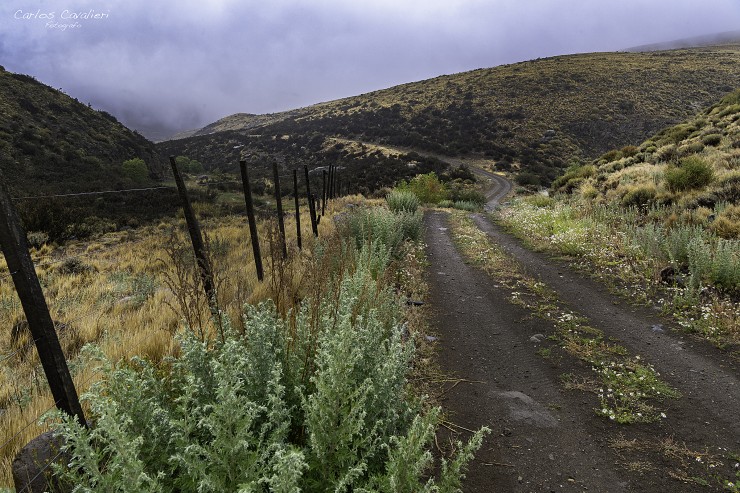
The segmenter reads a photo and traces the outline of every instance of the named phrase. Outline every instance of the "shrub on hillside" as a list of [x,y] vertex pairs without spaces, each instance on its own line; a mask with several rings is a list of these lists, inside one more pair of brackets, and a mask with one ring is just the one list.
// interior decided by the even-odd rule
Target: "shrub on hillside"
[[682,191],[702,188],[709,184],[712,180],[714,175],[712,168],[706,161],[697,156],[692,156],[681,159],[679,166],[672,166],[665,170],[665,179],[669,189],[673,191]]
[[651,183],[646,185],[640,185],[629,188],[622,198],[620,203],[625,207],[636,206],[638,207],[647,205],[655,199],[657,191],[655,186]]
[[716,233],[719,236],[726,239],[736,239],[740,238],[740,205],[727,205],[711,224],[710,229]]
[[678,149],[678,154],[682,156],[687,156],[692,154],[696,154],[704,150],[705,145],[701,142],[693,142],[689,144],[684,146],[683,146]]
[[551,190],[563,193],[570,193],[577,189],[582,185],[586,178],[592,177],[596,172],[595,166],[591,165],[584,166],[575,166],[570,168],[561,176],[556,179],[551,185]]
[[723,137],[719,134],[713,133],[715,134],[710,134],[703,137],[702,139],[702,143],[707,146],[715,146],[719,145]]
[[439,179],[435,172],[417,175],[408,182],[401,182],[397,188],[404,191],[410,191],[416,195],[421,203],[428,204],[437,204],[442,200],[447,199],[447,191],[444,185]]
[[539,175],[529,172],[518,173],[515,179],[517,184],[524,187],[529,186],[539,186],[543,183]]
[[394,212],[407,212],[414,213],[417,211],[419,204],[419,198],[412,192],[408,190],[398,190],[394,189],[387,194],[386,201],[390,210]]
[[132,181],[138,183],[144,182],[147,180],[149,173],[147,166],[143,159],[139,158],[133,158],[123,162],[122,167],[123,174]]

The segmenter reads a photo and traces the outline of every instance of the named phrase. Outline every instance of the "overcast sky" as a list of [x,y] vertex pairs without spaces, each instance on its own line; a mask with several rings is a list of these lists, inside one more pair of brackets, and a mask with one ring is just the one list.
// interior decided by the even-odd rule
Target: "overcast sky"
[[[114,114],[130,126],[165,125],[173,130],[199,127],[235,112],[261,113],[275,112],[450,73],[561,54],[625,49],[633,46],[740,29],[740,0],[269,0],[2,0],[0,7],[0,63],[9,71],[26,73],[82,101]],[[99,18],[78,18],[92,10]]]

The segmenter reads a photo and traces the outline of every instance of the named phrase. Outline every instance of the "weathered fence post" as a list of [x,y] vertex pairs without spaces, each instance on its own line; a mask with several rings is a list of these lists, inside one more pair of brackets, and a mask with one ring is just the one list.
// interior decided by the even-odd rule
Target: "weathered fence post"
[[330,165],[329,167],[328,180],[328,188],[327,197],[329,200],[333,199],[333,179],[335,171],[334,170],[334,165]]
[[201,278],[211,312],[215,315],[218,311],[216,303],[216,295],[212,269],[208,259],[199,224],[191,205],[184,182],[178,170],[174,156],[170,156],[170,163],[181,200],[188,229],[195,255]]
[[338,189],[337,184],[338,186],[338,168],[336,165],[334,168],[332,181],[331,188],[331,193],[332,199],[335,199],[339,197]]
[[298,183],[297,174],[298,172],[295,168],[293,171],[294,197],[295,205],[295,216],[297,239],[297,244],[299,249],[303,249],[302,248],[301,225],[300,220],[299,197],[298,188]]
[[0,244],[26,317],[46,377],[57,408],[74,417],[83,425],[87,425],[79,399],[40,284],[28,248],[27,238],[4,182],[4,177],[0,175]]
[[274,160],[272,165],[273,169],[275,196],[280,239],[282,246],[283,257],[287,259],[287,247],[282,205],[282,198],[280,184],[280,179],[278,171],[278,164]]
[[327,174],[326,170],[322,170],[322,195],[321,212],[321,216],[325,216],[325,209],[327,197],[327,188],[326,184],[327,178]]
[[252,246],[255,265],[257,276],[260,283],[264,278],[264,274],[261,256],[257,227],[255,217],[250,183],[247,168],[247,164],[245,160],[240,160],[240,167],[244,193],[251,239]]
[[304,165],[304,170],[306,185],[306,194],[309,205],[309,209],[312,229],[314,236],[318,238],[318,233],[316,215],[316,210],[313,196],[311,192],[310,185],[308,165]]

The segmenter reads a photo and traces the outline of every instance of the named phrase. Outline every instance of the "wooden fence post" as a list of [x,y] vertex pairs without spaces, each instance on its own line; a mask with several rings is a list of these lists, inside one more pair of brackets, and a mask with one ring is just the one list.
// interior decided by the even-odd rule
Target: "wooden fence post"
[[272,168],[273,166],[273,171],[275,195],[278,222],[280,238],[282,245],[283,258],[287,258],[287,248],[283,214],[280,181],[277,161],[273,161]]
[[327,197],[329,200],[333,199],[333,186],[332,188],[334,173],[334,165],[330,165],[329,168],[328,179],[328,183],[327,185],[328,189],[327,193]]
[[302,248],[301,225],[300,220],[299,197],[298,188],[298,183],[297,174],[298,172],[295,168],[293,171],[294,197],[295,203],[295,216],[297,239],[297,244],[299,249],[303,249]]
[[71,416],[76,417],[80,424],[87,425],[71,375],[39,282],[28,248],[27,238],[4,182],[4,177],[0,176],[0,244],[30,328],[56,407]]
[[247,165],[245,160],[240,160],[240,167],[242,179],[249,226],[254,259],[258,279],[261,283],[264,279],[264,274],[261,256],[257,227],[255,217],[250,183],[248,174]]
[[327,196],[327,182],[326,184],[327,178],[327,172],[326,170],[322,170],[322,195],[321,212],[321,216],[325,216],[325,211]]
[[338,170],[336,165],[334,168],[331,187],[331,193],[332,199],[335,199],[339,197],[338,188],[337,186],[338,182]]
[[178,170],[174,156],[170,156],[170,162],[181,201],[190,236],[201,278],[211,312],[215,315],[218,311],[216,301],[216,297],[215,286],[213,278],[213,273],[208,259],[199,224],[191,205],[184,182]]
[[311,194],[308,165],[304,165],[304,170],[306,185],[306,194],[309,205],[310,216],[312,229],[314,236],[318,238],[318,233],[316,215],[316,210],[313,195]]

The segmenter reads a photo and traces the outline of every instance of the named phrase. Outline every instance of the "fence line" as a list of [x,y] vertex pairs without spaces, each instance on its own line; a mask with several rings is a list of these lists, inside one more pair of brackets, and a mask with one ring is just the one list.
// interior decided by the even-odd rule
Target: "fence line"
[[[159,186],[114,190],[92,191],[60,194],[28,196],[13,198],[8,196],[8,203],[16,201],[50,198],[65,198],[153,191],[168,190],[178,190],[177,186],[163,185]],[[26,424],[9,439],[0,446],[0,451],[4,450],[21,436],[43,416],[56,407],[81,417],[81,410],[79,415],[74,408],[70,409],[63,397],[51,396],[55,399],[52,405]],[[307,166],[304,166],[306,194],[312,226],[314,234],[318,234],[315,224],[317,212],[316,198],[310,191],[309,171]],[[75,259],[92,256],[94,252],[86,252],[75,255],[68,255],[56,260],[49,260],[35,264],[31,260],[30,265],[35,277],[35,268],[63,263]],[[280,179],[289,178],[298,174],[294,171],[293,175],[279,173],[275,164],[273,170],[276,203],[279,213],[281,209],[282,195],[280,188]],[[33,344],[37,344],[45,337],[34,337],[34,339],[26,344],[3,356],[0,360],[0,364],[5,364],[22,352],[27,351]],[[327,189],[330,183],[326,183],[326,171],[322,168],[322,196],[323,200],[321,214],[323,215],[327,199],[339,196],[332,183],[330,197]],[[254,251],[254,257],[258,272],[258,279],[262,281],[261,268],[261,259],[255,226],[252,244]],[[102,372],[99,366],[91,370],[91,374],[80,385],[80,389],[86,388],[90,381]],[[62,455],[61,451],[45,465],[31,481],[32,482],[42,475],[50,466],[57,459]],[[242,186],[245,193],[245,198],[251,198],[251,185],[243,179]],[[227,182],[203,183],[208,186],[216,186],[224,184],[237,185],[236,180]],[[0,280],[13,277],[23,269],[19,269],[0,276]],[[69,325],[83,319],[94,314],[87,313],[65,324]],[[184,208],[190,206],[186,194],[180,193]],[[295,211],[297,223],[300,219],[300,206],[297,200]],[[288,256],[285,247],[285,234],[283,229],[282,234],[284,255]],[[298,198],[298,185],[296,180],[293,192],[296,199]],[[337,179],[336,168],[330,167],[332,178]],[[177,169],[173,166],[173,172],[178,179]],[[278,213],[278,222],[282,222],[282,215]],[[31,324],[30,315],[26,312],[26,318]],[[44,360],[40,353],[39,357],[43,366]],[[66,358],[63,354],[62,357],[66,365]],[[246,200],[249,210],[250,201]],[[47,382],[51,376],[47,373]],[[252,214],[250,226],[254,219]],[[21,230],[24,238],[26,232]],[[56,337],[56,327],[53,331]]]

